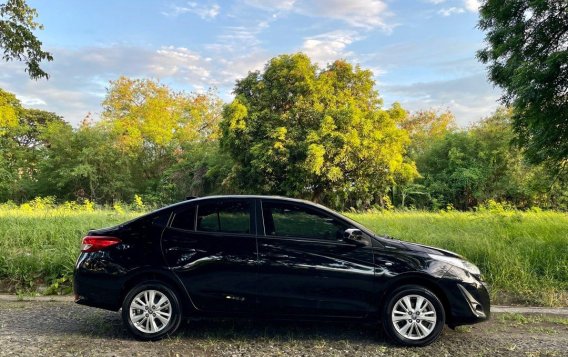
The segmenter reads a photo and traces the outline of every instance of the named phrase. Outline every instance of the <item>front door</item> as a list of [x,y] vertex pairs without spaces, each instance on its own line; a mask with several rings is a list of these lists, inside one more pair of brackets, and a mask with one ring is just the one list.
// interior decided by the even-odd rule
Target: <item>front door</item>
[[258,288],[260,309],[266,313],[275,313],[283,315],[317,315],[354,317],[366,315],[376,304],[377,297],[373,290],[373,251],[368,247],[347,243],[342,239],[345,229],[352,228],[345,222],[329,213],[311,206],[291,201],[262,200],[262,211],[265,233],[259,231],[259,279]]
[[254,308],[256,295],[257,257],[254,216],[255,208],[254,201],[247,199],[211,199],[197,201],[175,212],[171,222],[162,237],[162,249],[166,263],[181,279],[193,303],[199,310],[214,312],[247,312]]

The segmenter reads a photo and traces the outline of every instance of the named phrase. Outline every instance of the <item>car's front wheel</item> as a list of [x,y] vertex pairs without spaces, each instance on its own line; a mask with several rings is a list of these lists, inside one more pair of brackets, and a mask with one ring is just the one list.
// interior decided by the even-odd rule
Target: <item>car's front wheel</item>
[[424,346],[433,342],[438,338],[442,331],[445,323],[445,312],[442,304],[436,295],[431,291],[421,286],[407,285],[398,289],[391,294],[387,300],[387,304],[383,315],[384,329],[388,336],[398,344],[410,346]]
[[143,283],[131,289],[124,299],[122,307],[122,319],[129,332],[139,339],[146,340],[156,340],[172,334],[176,331],[180,324],[181,320],[181,311],[179,301],[174,291],[165,285],[158,283]]

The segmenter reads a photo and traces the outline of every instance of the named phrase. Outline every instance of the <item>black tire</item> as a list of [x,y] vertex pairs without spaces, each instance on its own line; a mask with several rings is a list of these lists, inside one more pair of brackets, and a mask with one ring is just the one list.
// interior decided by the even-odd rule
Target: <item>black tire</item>
[[[169,287],[159,282],[147,282],[138,285],[131,289],[123,300],[122,309],[122,319],[125,326],[129,332],[136,338],[142,340],[158,340],[174,334],[179,326],[182,319],[182,313],[178,297],[174,291]],[[159,306],[155,306],[164,298],[168,300]],[[134,321],[141,318],[138,323]],[[136,308],[140,306],[145,309]],[[150,295],[154,298],[152,301]],[[147,302],[142,304],[139,302]]]
[[[445,325],[445,313],[443,305],[435,294],[427,288],[416,285],[405,285],[392,292],[386,299],[386,304],[383,313],[383,327],[388,337],[396,344],[407,346],[425,346],[430,344],[438,339]],[[423,308],[418,310],[419,302]],[[412,308],[407,309],[408,305]]]

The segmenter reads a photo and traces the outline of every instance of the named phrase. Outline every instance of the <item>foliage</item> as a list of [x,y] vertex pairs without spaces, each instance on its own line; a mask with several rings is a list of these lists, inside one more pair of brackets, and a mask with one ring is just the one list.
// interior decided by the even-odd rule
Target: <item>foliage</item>
[[[108,141],[111,150],[116,150],[118,154],[123,156],[121,165],[117,165],[128,176],[131,189],[127,188],[127,183],[123,181],[123,194],[113,196],[124,199],[132,197],[134,191],[154,196],[153,201],[169,202],[173,197],[163,192],[173,168],[183,159],[193,162],[187,152],[196,151],[195,145],[207,146],[218,137],[219,122],[221,115],[222,101],[212,92],[201,94],[188,94],[184,92],[176,92],[157,81],[122,78],[112,82],[103,104],[103,118],[97,130],[107,132],[112,139]],[[181,196],[185,197],[187,191]]]
[[490,199],[503,202],[509,202],[516,207],[527,208],[533,206],[565,208],[568,200],[566,176],[558,175],[544,165],[536,166],[530,164],[526,161],[522,150],[509,144],[516,138],[511,127],[511,110],[499,109],[493,115],[464,131],[449,131],[439,137],[429,135],[422,146],[413,150],[414,158],[422,178],[416,182],[424,187],[423,195],[413,195],[413,203],[420,207],[438,208],[450,204],[461,210],[471,209]]
[[213,93],[193,95],[173,91],[168,87],[156,81],[148,79],[132,79],[121,77],[117,80],[111,82],[105,99],[103,103],[103,121],[118,137],[120,147],[126,151],[143,148],[156,151],[159,156],[159,151],[200,140],[212,139],[216,137],[222,102]]
[[488,65],[489,79],[504,89],[503,102],[514,107],[513,122],[521,145],[527,148],[527,156],[535,162],[546,162],[562,167],[567,165],[568,155],[568,2],[560,0],[485,0],[481,6],[479,28],[485,31],[488,46],[478,52],[478,58]]
[[202,196],[214,194],[220,194],[239,193],[231,185],[229,178],[233,164],[231,157],[227,153],[221,152],[217,141],[210,141],[186,146],[183,153],[173,165],[165,171],[156,194],[153,200],[159,202],[173,202],[182,200],[189,196]]
[[473,210],[491,201],[523,209],[568,209],[568,170],[560,171],[554,166],[530,163],[523,149],[510,144],[515,140],[514,111],[503,108],[470,128],[458,129],[452,113],[428,110],[408,114],[399,104],[383,109],[370,72],[339,60],[320,71],[304,54],[275,57],[262,72],[251,73],[236,84],[234,100],[223,108],[221,100],[212,92],[197,94],[177,92],[155,80],[119,78],[111,83],[104,101],[102,121],[94,122],[87,116],[78,127],[72,127],[54,113],[24,108],[13,94],[0,90],[0,201],[24,202],[38,196],[53,196],[58,201],[78,201],[81,205],[106,204],[142,210],[181,200],[188,196],[240,193],[277,194],[308,198],[342,210],[358,210],[374,207],[384,210],[403,209],[442,209]]
[[448,111],[440,113],[435,110],[422,110],[406,116],[400,124],[401,128],[407,131],[410,137],[411,141],[408,152],[408,155],[413,158],[422,153],[432,141],[439,140],[449,133],[457,130],[457,126],[454,115]]
[[49,147],[45,150],[45,155],[40,165],[38,181],[35,192],[40,195],[54,194],[63,199],[88,199],[100,202],[110,202],[133,197],[135,191],[128,168],[128,157],[123,155],[121,151],[109,143],[114,142],[114,135],[85,120],[78,129],[74,129],[67,124],[55,123],[49,126],[44,135],[45,140],[49,143]]
[[380,201],[396,179],[409,180],[417,174],[412,162],[404,162],[405,147],[410,143],[407,133],[396,125],[407,113],[396,104],[390,111],[381,109],[382,102],[375,90],[371,72],[341,60],[336,61],[321,71],[303,53],[273,58],[266,66],[263,72],[253,72],[235,84],[236,99],[226,107],[223,114],[221,144],[231,155],[236,163],[233,170],[237,185],[245,192],[280,194],[289,196],[304,197],[336,207],[364,207]]
[[48,126],[57,123],[65,125],[62,119],[54,113],[39,110],[23,108],[14,95],[0,89],[0,179],[0,200],[25,200],[34,196],[29,193],[34,190],[37,180],[39,166],[42,159],[41,152],[47,145],[43,137]]
[[[211,192],[228,174],[228,169],[223,169],[223,165],[230,167],[230,158],[217,152],[218,122],[221,116],[221,100],[211,92],[197,95],[176,92],[154,80],[132,80],[122,78],[112,83],[104,103],[105,112],[101,121],[95,123],[88,117],[75,129],[53,113],[23,108],[13,94],[0,90],[0,201],[13,200],[21,202],[36,196],[54,196],[64,200],[88,200],[103,203],[132,200],[135,193],[141,193],[151,206],[182,198],[199,185],[192,180],[200,177],[200,172],[210,165],[214,165],[204,177],[212,182],[197,193],[204,194]],[[175,182],[175,194],[169,194],[171,181]],[[195,170],[195,175],[190,174],[187,170]]]
[[3,59],[6,61],[16,60],[25,62],[26,70],[32,79],[36,79],[44,77],[47,79],[49,76],[45,71],[40,68],[40,62],[45,60],[52,61],[53,59],[52,55],[41,48],[42,42],[37,39],[32,32],[37,29],[43,30],[42,25],[34,21],[37,16],[37,10],[28,6],[25,0],[7,0],[4,4],[0,4],[0,46],[3,50]]

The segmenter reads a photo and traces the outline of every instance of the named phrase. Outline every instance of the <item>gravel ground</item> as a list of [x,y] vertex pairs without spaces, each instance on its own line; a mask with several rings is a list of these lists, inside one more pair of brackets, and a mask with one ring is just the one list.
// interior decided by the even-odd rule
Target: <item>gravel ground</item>
[[122,326],[119,314],[60,301],[0,301],[0,356],[266,356],[475,356],[479,355],[504,356],[568,356],[568,320],[567,316],[534,314],[495,314],[491,321],[469,327],[460,327],[456,331],[445,329],[440,339],[432,345],[421,348],[401,348],[390,345],[378,331],[376,327],[342,323],[313,323],[221,320],[191,322],[182,326],[175,337],[157,342],[137,342],[129,336]]

